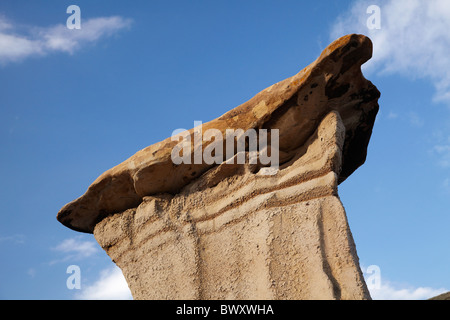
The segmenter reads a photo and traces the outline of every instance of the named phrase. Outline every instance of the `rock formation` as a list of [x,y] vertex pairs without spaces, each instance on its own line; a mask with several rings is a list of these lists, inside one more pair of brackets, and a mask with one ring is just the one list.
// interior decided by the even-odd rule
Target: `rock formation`
[[[365,161],[367,148],[378,109],[379,90],[361,74],[361,65],[372,56],[372,43],[367,37],[353,34],[340,38],[328,46],[316,61],[295,75],[264,90],[248,101],[218,118],[201,126],[203,130],[213,129],[222,134],[223,140],[213,142],[225,145],[226,129],[259,129],[278,130],[279,170],[265,175],[265,165],[260,162],[239,164],[232,160],[242,154],[236,148],[219,163],[196,162],[175,164],[170,155],[179,142],[170,137],[140,151],[124,162],[102,174],[88,189],[84,195],[63,207],[56,218],[64,225],[77,231],[93,233],[98,242],[122,270],[135,299],[370,299],[359,265],[355,246],[337,190],[338,186]],[[184,133],[192,144],[190,159],[194,159],[196,151],[204,152],[214,140],[195,138],[198,127]],[[248,161],[250,152],[248,143],[243,153]]]
[[437,296],[433,297],[427,300],[450,300],[450,292],[445,292],[447,293],[443,293]]

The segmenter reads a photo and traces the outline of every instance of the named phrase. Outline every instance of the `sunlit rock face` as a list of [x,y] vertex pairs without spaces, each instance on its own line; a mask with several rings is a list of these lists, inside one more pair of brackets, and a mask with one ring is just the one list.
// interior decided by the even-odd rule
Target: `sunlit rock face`
[[[174,164],[173,151],[180,143],[172,137],[143,149],[124,162],[102,174],[88,189],[84,195],[63,207],[57,217],[61,223],[77,231],[93,233],[98,242],[122,270],[135,299],[371,299],[359,266],[357,254],[344,209],[338,197],[337,186],[365,162],[367,149],[378,108],[379,92],[374,85],[363,77],[360,66],[372,56],[372,43],[366,36],[348,34],[328,46],[317,60],[292,77],[277,83],[259,93],[253,98],[218,118],[202,125],[201,131],[216,130],[215,139],[196,139],[199,128],[194,128],[184,133],[183,138],[189,137],[189,161]],[[275,169],[260,161],[250,162],[253,155],[249,141],[243,150],[233,148],[231,154],[215,154],[216,162],[196,161],[196,153],[204,154],[213,146],[222,146],[214,151],[226,149],[227,132],[231,129],[255,130],[259,142],[264,140],[260,133],[266,131],[267,150],[273,155],[276,147],[277,160]],[[255,154],[260,157],[266,151],[259,149]]]

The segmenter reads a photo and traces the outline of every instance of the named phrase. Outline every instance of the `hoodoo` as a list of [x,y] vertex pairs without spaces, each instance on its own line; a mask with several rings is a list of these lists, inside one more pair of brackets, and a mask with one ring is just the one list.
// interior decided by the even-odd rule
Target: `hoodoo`
[[342,204],[338,196],[338,186],[365,162],[368,145],[377,113],[380,94],[376,87],[362,75],[361,65],[372,57],[372,44],[370,39],[362,35],[351,34],[343,37],[330,44],[315,61],[297,74],[262,91],[248,101],[216,119],[202,125],[203,132],[211,129],[224,139],[195,139],[196,128],[186,131],[193,158],[195,150],[203,152],[214,143],[225,143],[227,129],[247,131],[263,132],[267,132],[269,144],[271,130],[277,130],[277,146],[278,158],[276,171],[266,175],[267,164],[259,162],[229,161],[232,157],[249,158],[249,145],[224,157],[223,161],[205,162],[186,161],[175,164],[170,154],[179,142],[170,137],[138,152],[127,160],[104,173],[92,183],[84,195],[62,207],[56,218],[66,226],[77,231],[93,233],[98,242],[117,265],[121,268],[135,299],[371,299],[359,265],[356,249]]

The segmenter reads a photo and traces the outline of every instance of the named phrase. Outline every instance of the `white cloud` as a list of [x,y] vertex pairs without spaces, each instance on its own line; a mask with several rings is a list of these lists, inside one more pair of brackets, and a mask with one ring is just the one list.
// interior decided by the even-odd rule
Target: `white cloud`
[[[132,296],[125,279],[120,269],[116,265],[114,267],[101,271],[99,279],[91,285],[83,286],[81,292],[75,296],[76,299],[85,300],[131,300]],[[435,289],[428,287],[420,287],[416,288],[409,286],[405,286],[395,285],[382,278],[378,286],[373,286],[368,280],[368,286],[373,300],[425,300],[449,291],[445,288]]]
[[12,25],[7,21],[5,17],[1,16],[0,17],[0,31],[7,30],[12,28]]
[[0,62],[3,63],[11,61],[17,61],[31,55],[41,55],[43,52],[42,47],[39,43],[39,41],[30,40],[24,37],[14,35],[6,34],[2,32],[0,35]]
[[382,281],[381,285],[377,288],[369,288],[370,293],[373,300],[425,300],[449,291],[443,288],[438,289],[434,289],[429,287],[420,287],[416,288],[412,287],[402,287],[394,285],[391,283],[386,281]]
[[373,300],[423,300],[431,298],[445,292],[450,291],[443,288],[436,289],[428,287],[415,287],[407,285],[402,285],[394,284],[386,279],[382,274],[381,268],[376,265],[371,265],[366,268],[364,265],[360,265],[363,272],[366,283]]
[[76,295],[76,299],[85,300],[131,300],[132,296],[121,270],[116,265],[112,268],[101,271],[99,280],[90,285],[86,287],[82,286],[82,291]]
[[59,262],[63,262],[71,260],[76,261],[82,259],[87,258],[99,252],[98,245],[95,241],[81,240],[80,236],[75,238],[70,238],[63,241],[58,245],[52,249],[55,251],[65,254],[63,258],[51,261],[49,264],[51,265]]
[[[387,0],[383,1],[363,0],[354,3],[348,12],[338,18],[332,28],[330,36],[334,39],[348,33],[361,33],[370,37],[374,44],[374,52],[373,57],[364,67],[365,71],[370,72],[375,71],[383,73],[397,73],[412,78],[418,78],[430,80],[436,89],[434,100],[450,103],[450,53],[450,0]],[[368,30],[367,19],[371,16],[366,12],[368,5],[377,4],[381,10],[381,29]]]
[[435,145],[433,149],[434,152],[438,155],[439,159],[438,163],[441,167],[445,168],[449,168],[450,166],[450,145]]
[[59,25],[48,27],[26,27],[21,33],[17,32],[17,28],[9,21],[5,17],[0,15],[0,64],[19,61],[30,57],[43,56],[55,52],[63,52],[71,54],[78,50],[85,44],[94,43],[100,39],[106,37],[111,36],[120,30],[130,26],[131,20],[117,16],[107,17],[102,17],[82,20],[81,30],[69,29],[64,25]]
[[7,236],[0,236],[0,243],[5,242],[10,242],[16,244],[24,244],[26,239],[26,236],[22,234],[13,234],[15,235]]
[[415,112],[414,111],[410,111],[408,114],[409,121],[412,126],[417,127],[422,127],[424,124],[424,120]]
[[446,178],[442,183],[442,187],[445,192],[450,193],[450,179],[448,178]]
[[394,112],[390,111],[388,115],[387,116],[388,119],[393,120],[397,118],[398,118],[398,114]]
[[29,268],[27,271],[27,273],[30,278],[34,278],[36,274],[37,273],[35,268]]
[[66,239],[61,243],[55,247],[55,250],[63,252],[74,252],[78,255],[85,257],[88,257],[97,252],[97,250],[98,250],[96,246],[97,244],[92,241],[86,241],[80,240],[77,238],[68,238],[70,239]]

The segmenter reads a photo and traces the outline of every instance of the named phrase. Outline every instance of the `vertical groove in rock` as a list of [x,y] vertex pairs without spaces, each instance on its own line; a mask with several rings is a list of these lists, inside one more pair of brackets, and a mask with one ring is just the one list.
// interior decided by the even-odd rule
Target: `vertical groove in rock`
[[205,266],[203,261],[202,254],[203,248],[199,234],[198,234],[195,222],[194,223],[188,211],[186,214],[186,219],[189,225],[188,234],[193,236],[193,240],[195,249],[194,258],[194,263],[196,268],[195,275],[195,281],[197,289],[196,299],[205,300],[204,285],[203,280],[205,276],[204,271]]
[[332,269],[329,262],[329,258],[327,254],[327,244],[325,240],[325,236],[326,230],[324,230],[323,215],[323,207],[321,203],[318,211],[317,222],[319,234],[320,242],[320,251],[322,259],[322,265],[324,273],[326,274],[333,287],[333,297],[338,300],[342,299],[341,298],[341,289],[339,283],[333,274]]

